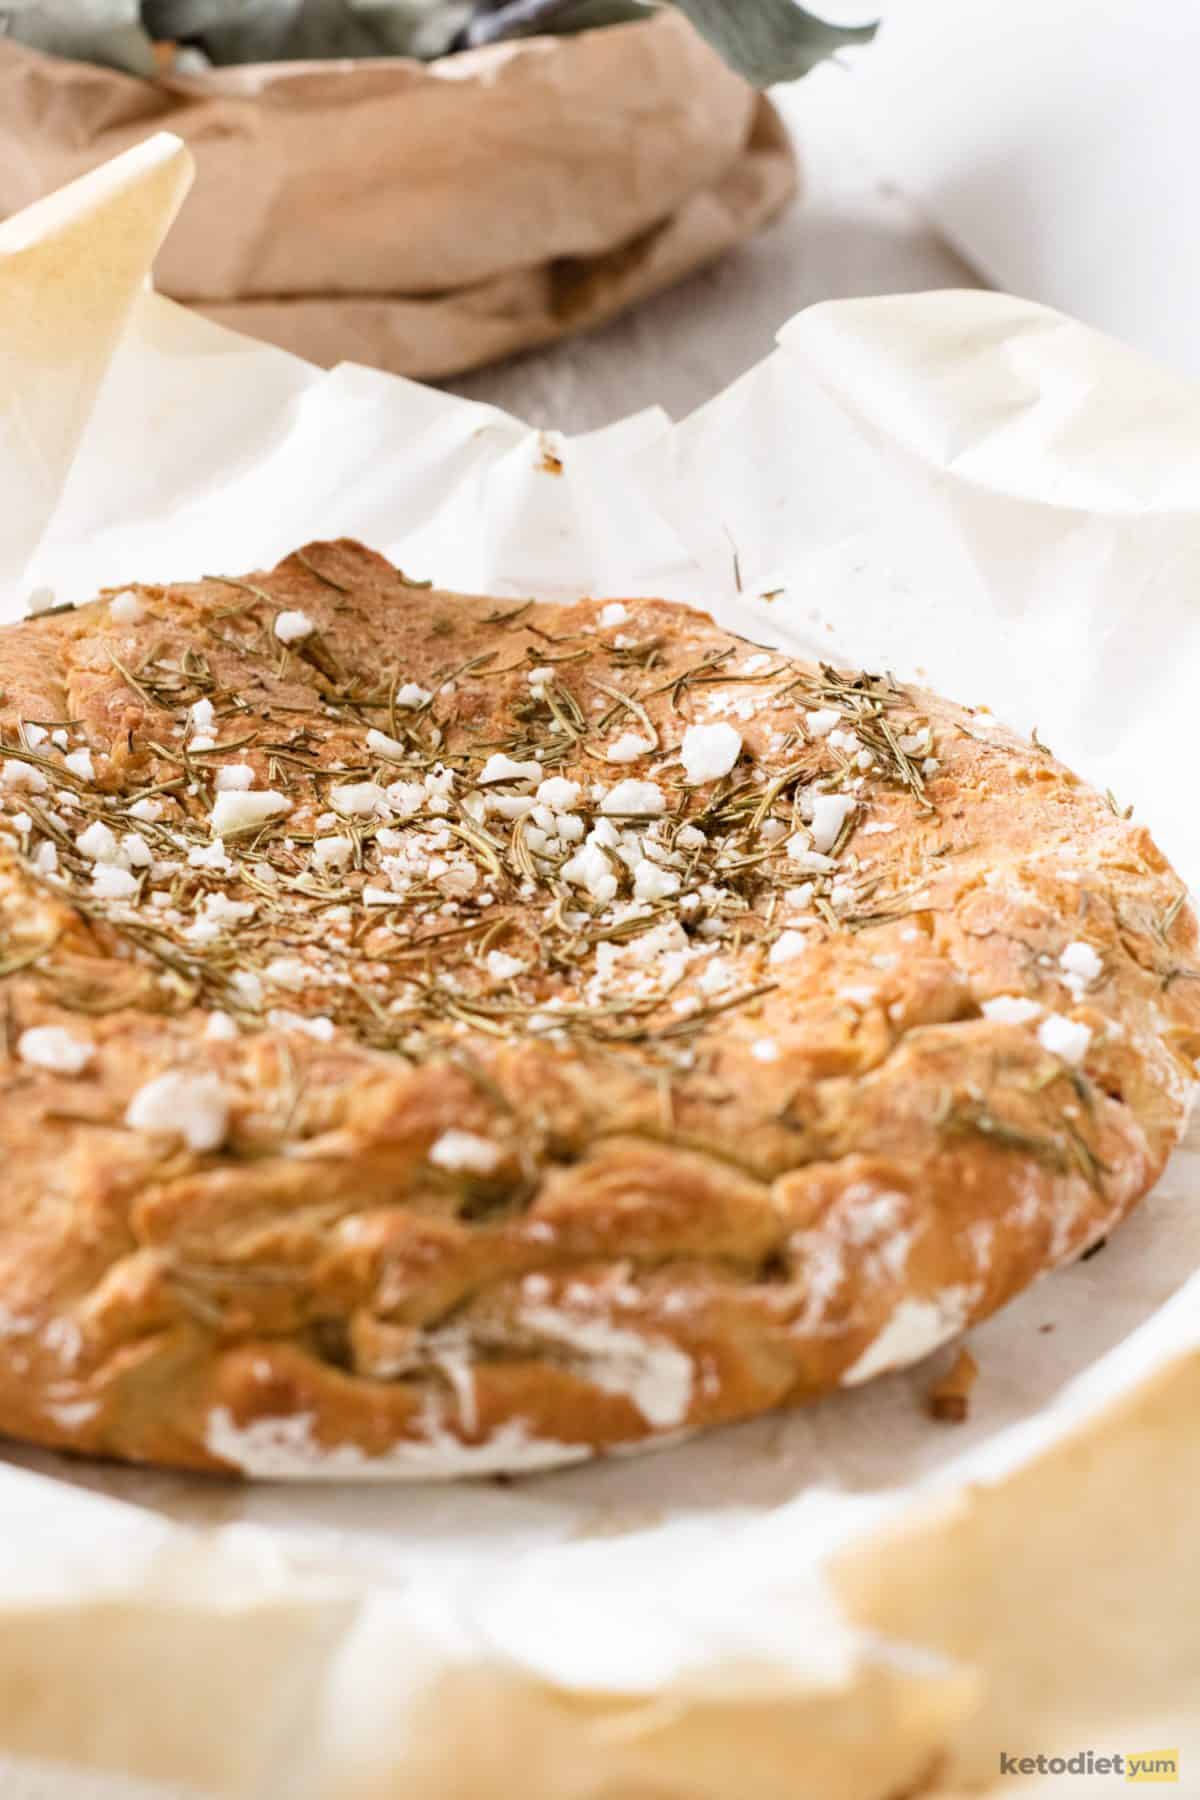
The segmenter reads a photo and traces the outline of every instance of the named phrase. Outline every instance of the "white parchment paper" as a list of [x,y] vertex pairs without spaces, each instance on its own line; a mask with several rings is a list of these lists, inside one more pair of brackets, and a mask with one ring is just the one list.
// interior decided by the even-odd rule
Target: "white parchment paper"
[[886,8],[880,37],[856,63],[855,89],[874,151],[882,150],[890,176],[920,202],[943,236],[995,285],[1062,308],[1195,376],[1200,375],[1200,341],[1194,324],[1200,297],[1200,254],[1194,229],[1194,172],[1200,151],[1200,120],[1191,92],[1200,23],[1192,0],[1054,0],[999,0],[964,7],[958,0],[906,0]]
[[[506,1485],[387,1489],[257,1487],[113,1469],[10,1447],[0,1479],[0,1748],[270,1800],[523,1796],[523,1800],[746,1800],[811,1794],[881,1800],[924,1778],[946,1794],[994,1775],[998,1748],[1049,1750],[1079,1734],[1157,1729],[1200,1754],[1193,1696],[1200,1666],[1189,1484],[1200,1475],[1200,1236],[1195,1150],[1183,1149],[1153,1198],[1098,1257],[1041,1283],[971,1337],[982,1372],[965,1426],[935,1427],[921,1407],[929,1366],[643,1458]],[[32,589],[83,601],[101,584],[248,571],[319,535],[356,534],[439,585],[506,595],[662,593],[701,603],[757,641],[911,674],[1028,727],[1139,811],[1193,882],[1200,868],[1191,720],[1200,664],[1200,395],[1066,318],[1001,296],[967,293],[824,305],[791,321],[772,357],[682,425],[651,411],[584,439],[553,439],[564,474],[545,472],[545,438],[497,411],[354,367],[327,374],[199,321],[126,280],[120,345],[82,301],[69,322],[77,378],[29,429],[13,427],[39,375],[12,322],[38,313],[45,275],[11,257],[0,234],[0,492],[22,494],[21,530],[0,529],[0,608],[15,619]],[[46,247],[123,230],[115,193],[144,208],[152,179],[163,224],[176,200],[176,148],[159,142],[103,190],[71,194],[33,233]],[[87,416],[96,369],[107,369],[78,447],[62,420]],[[1119,1648],[1099,1632],[1114,1605],[1125,1609]]]

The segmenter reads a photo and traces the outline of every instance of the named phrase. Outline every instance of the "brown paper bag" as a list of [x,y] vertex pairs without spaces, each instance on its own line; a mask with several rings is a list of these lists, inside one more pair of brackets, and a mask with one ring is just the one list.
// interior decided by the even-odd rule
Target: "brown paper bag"
[[795,188],[794,155],[778,116],[675,13],[664,11],[643,22],[489,47],[425,65],[403,59],[247,66],[151,82],[0,42],[0,215],[9,214],[161,128],[180,134],[196,153],[196,189],[156,266],[161,289],[217,319],[324,364],[350,358],[421,377],[447,375],[598,322],[704,264],[757,229],[787,202]]

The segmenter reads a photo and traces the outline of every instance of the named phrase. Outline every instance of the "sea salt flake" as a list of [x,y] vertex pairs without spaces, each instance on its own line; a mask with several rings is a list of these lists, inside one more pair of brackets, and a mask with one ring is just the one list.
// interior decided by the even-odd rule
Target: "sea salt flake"
[[537,789],[536,799],[539,805],[550,808],[556,813],[570,814],[577,805],[581,794],[581,784],[562,777],[551,777],[542,781]]
[[288,644],[303,641],[313,634],[316,628],[314,622],[305,612],[299,610],[283,611],[276,618],[274,624],[274,634],[281,643]]
[[652,740],[634,732],[625,732],[606,747],[605,758],[610,764],[625,764],[634,762],[652,753],[654,745]]
[[246,791],[252,788],[255,777],[253,767],[242,762],[219,767],[215,773],[215,787],[218,792]]
[[1040,1004],[1024,996],[1003,995],[993,997],[982,1002],[981,1013],[987,1019],[996,1023],[1019,1025],[1028,1023],[1041,1016],[1044,1010]]
[[137,595],[129,590],[124,590],[109,601],[109,617],[116,623],[124,625],[132,625],[140,622],[144,615],[144,609]]
[[322,979],[320,973],[311,964],[296,956],[283,956],[272,959],[263,972],[265,977],[272,985],[297,991]]
[[413,682],[409,682],[397,689],[394,698],[395,705],[402,710],[416,710],[424,706],[432,697],[430,691]]
[[218,794],[210,816],[213,831],[221,838],[260,827],[272,819],[291,811],[291,803],[283,794],[269,790],[250,792],[235,791]]
[[601,806],[603,813],[609,815],[650,816],[663,813],[666,809],[666,803],[661,789],[654,783],[630,778],[618,783],[604,796]]
[[435,1166],[451,1172],[462,1172],[486,1176],[494,1173],[502,1160],[502,1150],[494,1141],[464,1130],[452,1129],[441,1134],[428,1152],[428,1161]]
[[194,1074],[183,1071],[170,1071],[149,1081],[133,1097],[126,1111],[125,1122],[132,1129],[149,1133],[182,1136],[189,1148],[198,1153],[214,1151],[225,1142],[229,1123],[229,1099],[223,1084],[212,1074]]
[[1037,1031],[1038,1041],[1047,1052],[1072,1065],[1078,1065],[1083,1062],[1091,1042],[1092,1033],[1089,1027],[1059,1014],[1050,1014],[1042,1022]]
[[1092,945],[1078,940],[1070,943],[1064,948],[1058,959],[1063,981],[1077,999],[1103,975],[1103,962]]
[[47,791],[49,783],[45,774],[35,766],[14,760],[5,761],[0,773],[0,788],[17,791],[40,793]]
[[406,759],[408,753],[404,744],[377,729],[370,729],[366,737],[366,746],[369,752],[385,760],[400,762]]
[[731,725],[718,724],[688,726],[684,736],[681,754],[686,775],[691,785],[700,785],[722,778],[732,770],[741,754],[742,746],[741,734]]
[[634,896],[640,900],[652,901],[666,898],[678,892],[681,884],[680,877],[647,859],[643,859],[634,870]]
[[337,785],[330,790],[330,802],[337,813],[343,816],[371,816],[388,809],[387,800],[384,789],[378,784],[373,782]]
[[316,839],[312,848],[312,857],[315,867],[322,872],[332,869],[344,869],[354,856],[354,840],[347,836],[334,835]]
[[127,899],[137,891],[137,879],[127,870],[112,864],[96,864],[92,874],[92,891],[98,899]]
[[602,848],[589,842],[561,868],[561,876],[571,885],[585,888],[599,903],[605,904],[616,896],[619,883]]
[[43,1026],[26,1029],[17,1040],[17,1054],[22,1063],[56,1073],[74,1075],[81,1073],[92,1060],[94,1053],[93,1045],[60,1026]]
[[522,959],[497,950],[489,952],[485,960],[487,971],[493,979],[503,982],[511,981],[524,972],[527,965]]
[[490,756],[478,779],[481,786],[502,782],[540,783],[543,771],[538,762],[516,762],[505,754],[498,752]]
[[814,851],[824,854],[832,850],[847,820],[854,811],[857,803],[849,796],[818,794],[813,797],[812,840]]
[[817,738],[826,737],[841,724],[841,714],[833,709],[816,709],[805,714],[805,725],[810,736]]

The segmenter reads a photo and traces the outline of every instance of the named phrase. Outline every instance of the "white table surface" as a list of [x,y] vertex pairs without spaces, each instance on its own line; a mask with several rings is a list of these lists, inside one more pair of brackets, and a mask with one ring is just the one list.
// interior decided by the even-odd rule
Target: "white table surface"
[[[943,244],[888,181],[856,126],[854,76],[840,67],[828,66],[776,96],[799,145],[804,184],[801,202],[762,238],[711,270],[596,332],[449,384],[456,392],[495,403],[535,424],[575,432],[596,428],[656,402],[680,419],[770,352],[777,329],[794,313],[817,300],[981,284],[964,263]],[[0,1795],[5,1800],[189,1800],[182,1789],[144,1786],[114,1777],[16,1765],[0,1756]],[[287,1795],[270,1793],[254,1800],[289,1800]]]

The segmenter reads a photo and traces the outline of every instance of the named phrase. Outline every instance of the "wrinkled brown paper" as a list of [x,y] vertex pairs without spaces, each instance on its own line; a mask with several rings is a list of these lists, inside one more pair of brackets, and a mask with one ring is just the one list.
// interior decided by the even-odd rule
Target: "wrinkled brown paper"
[[598,323],[710,261],[763,226],[794,194],[795,164],[788,138],[770,103],[735,76],[677,14],[662,13],[643,23],[491,47],[426,65],[401,59],[228,68],[154,83],[0,42],[0,217],[15,211],[163,128],[189,143],[199,167],[194,193],[156,268],[159,288],[224,323],[324,364],[353,359],[422,378],[445,376]]

